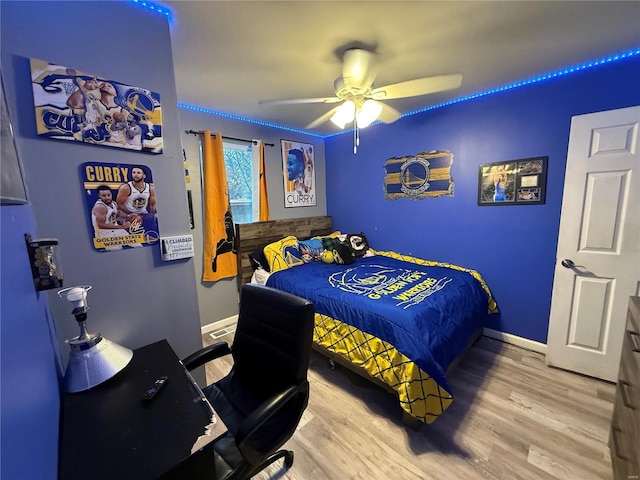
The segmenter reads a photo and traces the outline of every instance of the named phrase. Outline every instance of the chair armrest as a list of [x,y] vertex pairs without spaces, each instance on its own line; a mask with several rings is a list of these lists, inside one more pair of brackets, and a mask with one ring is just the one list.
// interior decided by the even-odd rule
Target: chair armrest
[[192,370],[212,360],[226,355],[231,354],[231,350],[227,342],[222,341],[203,348],[195,352],[182,360],[183,365],[189,370]]
[[255,462],[254,457],[258,455],[252,447],[248,445],[248,441],[253,433],[257,430],[285,405],[297,395],[308,389],[308,381],[305,380],[296,385],[290,387],[266,400],[257,408],[241,423],[235,436],[235,440],[238,447],[247,461],[252,464]]

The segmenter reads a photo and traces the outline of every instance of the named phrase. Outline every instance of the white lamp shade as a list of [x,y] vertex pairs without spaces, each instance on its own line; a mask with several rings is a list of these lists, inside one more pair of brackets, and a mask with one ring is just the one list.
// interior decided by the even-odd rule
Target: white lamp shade
[[355,105],[352,100],[347,100],[342,104],[330,119],[334,124],[340,128],[344,128],[346,124],[352,122],[354,118],[355,112]]
[[364,102],[362,106],[356,113],[356,119],[358,128],[366,128],[378,118],[382,110],[382,106],[379,102],[369,99]]

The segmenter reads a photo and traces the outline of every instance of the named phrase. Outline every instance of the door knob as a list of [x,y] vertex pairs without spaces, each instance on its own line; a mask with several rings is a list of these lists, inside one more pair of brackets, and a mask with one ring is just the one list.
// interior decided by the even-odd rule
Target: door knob
[[566,268],[574,268],[575,266],[574,262],[570,259],[564,259],[561,261],[561,265]]

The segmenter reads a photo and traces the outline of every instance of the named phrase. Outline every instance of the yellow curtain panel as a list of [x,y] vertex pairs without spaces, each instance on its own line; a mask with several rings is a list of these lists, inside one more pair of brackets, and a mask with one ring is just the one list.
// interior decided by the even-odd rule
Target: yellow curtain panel
[[259,174],[260,178],[259,183],[259,221],[269,221],[269,211],[268,196],[266,178],[266,174],[264,154],[264,142],[260,140],[259,149],[260,160],[259,167]]
[[222,133],[216,133],[213,139],[209,131],[204,131],[200,136],[202,148],[203,170],[204,237],[203,281],[216,281],[220,279],[237,276],[237,264],[235,238],[235,232],[229,198],[224,157]]

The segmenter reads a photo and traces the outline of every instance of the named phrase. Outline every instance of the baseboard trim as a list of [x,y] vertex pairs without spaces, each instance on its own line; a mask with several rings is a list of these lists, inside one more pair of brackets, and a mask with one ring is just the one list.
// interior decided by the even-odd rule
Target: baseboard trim
[[547,351],[547,345],[542,343],[507,333],[501,332],[488,328],[484,328],[483,333],[485,336],[511,344],[546,355]]
[[207,334],[213,331],[217,330],[222,329],[230,325],[237,323],[238,316],[237,314],[230,317],[213,322],[203,326],[201,326],[201,334]]
[[[547,345],[540,342],[535,341],[511,334],[497,331],[489,328],[484,328],[483,333],[485,336],[511,344],[546,355],[547,349]],[[238,315],[233,315],[233,316],[210,323],[201,327],[201,334],[207,334],[216,330],[222,329],[236,323],[238,319]]]

